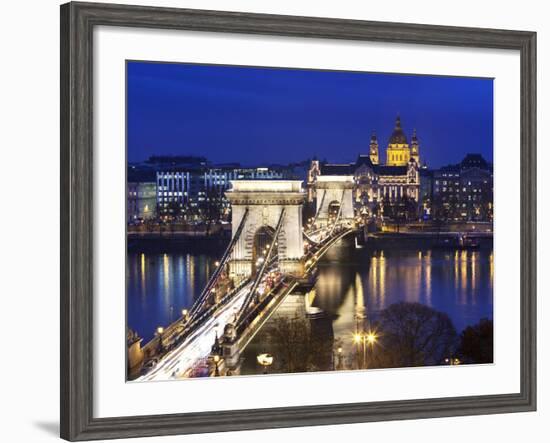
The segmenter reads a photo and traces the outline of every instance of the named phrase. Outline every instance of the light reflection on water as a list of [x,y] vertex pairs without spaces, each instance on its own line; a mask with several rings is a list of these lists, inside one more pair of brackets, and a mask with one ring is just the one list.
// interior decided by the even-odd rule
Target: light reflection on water
[[[377,251],[354,248],[352,239],[346,239],[330,249],[319,265],[319,273],[314,292],[310,296],[311,304],[333,316],[334,337],[347,338],[353,332],[361,318],[374,319],[381,310],[398,301],[418,302],[447,313],[452,320],[458,332],[468,325],[475,323],[484,317],[492,318],[493,306],[493,253],[490,248],[472,251],[389,248]],[[128,326],[137,331],[147,342],[152,336],[157,326],[165,326],[178,317],[182,309],[190,307],[205,285],[218,257],[216,253],[139,253],[128,253],[127,272],[127,292]]]
[[137,253],[128,253],[127,270],[127,315],[128,327],[134,329],[146,342],[152,338],[155,330],[159,326],[165,326],[179,317],[182,309],[190,307],[205,285],[212,269],[216,258],[213,254],[167,253],[156,253],[141,252]]
[[313,305],[334,316],[333,325],[335,338],[346,338],[360,325],[363,311],[367,320],[375,320],[379,312],[390,305],[401,301],[421,303],[448,314],[459,334],[467,325],[477,323],[482,317],[493,318],[492,278],[493,274],[493,253],[491,249],[453,251],[412,248],[388,248],[381,250],[355,249],[345,240],[328,251],[319,266],[319,277],[315,286],[316,297]]

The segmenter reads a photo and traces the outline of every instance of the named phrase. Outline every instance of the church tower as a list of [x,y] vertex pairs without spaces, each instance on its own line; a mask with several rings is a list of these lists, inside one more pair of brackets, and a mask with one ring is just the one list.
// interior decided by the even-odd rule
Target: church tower
[[410,156],[415,160],[418,165],[420,165],[419,146],[419,144],[417,136],[416,129],[413,130],[413,135],[411,141],[411,145],[410,149],[411,151]]
[[379,164],[379,147],[376,135],[373,131],[373,134],[371,135],[370,146],[370,154],[369,154],[371,162],[375,165]]
[[401,121],[398,114],[396,120],[394,129],[389,141],[386,153],[386,165],[391,166],[406,166],[410,158],[411,154],[408,142],[401,126]]

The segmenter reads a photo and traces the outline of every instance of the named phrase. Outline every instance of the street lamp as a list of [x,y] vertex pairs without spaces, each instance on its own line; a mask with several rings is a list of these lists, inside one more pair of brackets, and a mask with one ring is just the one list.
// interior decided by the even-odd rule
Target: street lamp
[[264,368],[263,373],[267,375],[268,367],[273,364],[273,359],[274,359],[272,355],[268,353],[262,353],[257,356],[257,362]]
[[378,337],[377,337],[376,333],[372,331],[367,331],[369,332],[364,332],[360,333],[356,332],[353,337],[353,340],[356,345],[362,344],[363,358],[363,368],[366,369],[366,362],[367,344],[369,344],[372,348],[376,342]]
[[214,354],[213,360],[215,364],[215,371],[214,375],[217,377],[220,376],[219,367],[220,356],[216,354],[215,356]]
[[182,315],[183,320],[185,323],[188,319],[188,310],[186,309],[182,309],[181,313]]
[[[353,340],[355,344],[359,347],[360,344],[362,344],[363,356],[363,367],[365,366],[366,358],[365,359],[366,349],[366,342],[362,333],[355,332],[353,336]],[[357,365],[359,368],[359,352],[357,352]]]
[[369,331],[366,336],[366,339],[367,341],[371,346],[374,345],[375,342],[376,344],[377,336],[374,332],[370,331]]
[[158,348],[158,353],[163,352],[164,348],[163,347],[162,339],[163,339],[162,335],[164,332],[164,328],[161,326],[159,326],[156,331],[157,335],[159,339]]
[[343,349],[342,347],[338,347],[337,350],[338,363],[337,364],[337,369],[343,369],[342,364],[343,353]]
[[455,365],[460,365],[461,361],[457,358],[452,358],[453,357],[449,358],[445,358],[445,363],[447,363],[452,366]]

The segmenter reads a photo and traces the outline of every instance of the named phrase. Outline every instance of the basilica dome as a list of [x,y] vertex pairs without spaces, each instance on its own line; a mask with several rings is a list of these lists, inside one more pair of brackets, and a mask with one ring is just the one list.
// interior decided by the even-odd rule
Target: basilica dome
[[392,134],[389,141],[389,144],[408,144],[407,139],[405,135],[401,126],[401,121],[399,116],[397,116],[395,126]]

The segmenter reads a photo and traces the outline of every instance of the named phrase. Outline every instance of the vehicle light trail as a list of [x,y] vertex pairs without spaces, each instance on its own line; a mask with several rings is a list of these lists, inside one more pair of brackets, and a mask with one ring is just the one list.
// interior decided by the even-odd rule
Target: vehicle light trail
[[215,341],[216,333],[220,338],[223,334],[225,325],[230,322],[235,314],[240,308],[251,285],[250,284],[243,287],[228,304],[217,312],[216,316],[210,319],[198,328],[180,344],[177,348],[170,352],[163,358],[159,362],[150,372],[138,378],[136,381],[150,381],[167,380],[184,377],[187,372],[192,369],[196,362],[208,356]]

